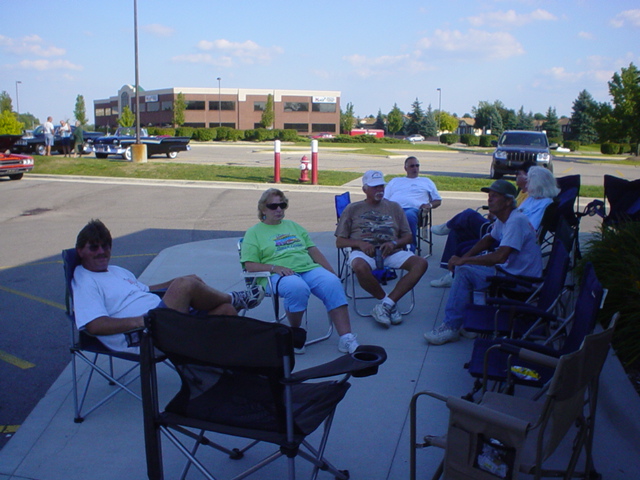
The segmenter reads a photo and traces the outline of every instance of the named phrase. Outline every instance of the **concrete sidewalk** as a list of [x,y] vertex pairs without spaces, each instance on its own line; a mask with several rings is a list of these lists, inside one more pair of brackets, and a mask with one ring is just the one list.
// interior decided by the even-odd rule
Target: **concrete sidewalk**
[[[369,319],[358,317],[351,309],[353,329],[361,343],[381,345],[388,351],[388,359],[376,376],[352,380],[352,387],[339,407],[327,448],[327,455],[339,469],[349,469],[352,479],[381,480],[407,479],[409,474],[409,447],[408,412],[410,399],[415,392],[427,389],[453,395],[462,395],[470,390],[473,381],[462,367],[470,355],[473,341],[464,339],[456,343],[438,347],[428,347],[421,334],[441,322],[448,289],[429,288],[428,282],[444,273],[436,265],[439,258],[431,257],[429,270],[416,288],[416,308],[401,325],[385,330]],[[68,366],[15,435],[0,452],[0,479],[75,480],[138,480],[146,478],[145,458],[140,404],[130,396],[120,395],[90,415],[80,424],[73,423],[73,403],[71,395],[71,370]],[[617,359],[611,355],[602,374],[595,442],[595,465],[606,480],[640,478],[640,398],[633,390]],[[141,275],[141,280],[149,284],[182,274],[196,273],[211,285],[226,291],[243,288],[236,246],[237,237],[178,245],[162,251]],[[444,405],[427,400],[420,404],[418,435],[444,433],[449,413]],[[216,462],[219,478],[231,478],[272,446],[251,450],[242,461],[235,462],[216,452],[202,452],[207,461]],[[296,357],[298,370],[338,357],[336,333],[331,339],[307,348],[307,354]],[[442,450],[418,451],[418,470],[420,478],[430,477],[442,456]],[[180,454],[163,438],[166,479],[178,478],[182,463]],[[326,330],[326,313],[315,297],[309,307],[310,337]],[[180,385],[175,372],[163,367],[160,372],[163,402],[168,401]],[[311,234],[317,244],[331,261],[336,261],[333,232]],[[277,461],[253,477],[258,478],[285,478],[286,462]],[[268,299],[250,315],[262,319],[271,319],[271,305]],[[225,438],[222,443],[235,447],[244,446],[244,440]],[[305,462],[298,462],[299,479],[309,471]],[[441,253],[443,237],[436,237],[435,257]],[[101,385],[93,392],[103,394],[112,387]],[[193,468],[188,478],[202,478]],[[331,478],[328,474],[320,472],[319,478]]]

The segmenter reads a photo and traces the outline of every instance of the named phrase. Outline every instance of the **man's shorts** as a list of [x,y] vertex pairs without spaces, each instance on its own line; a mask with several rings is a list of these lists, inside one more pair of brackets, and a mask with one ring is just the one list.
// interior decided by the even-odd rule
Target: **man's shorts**
[[46,134],[44,135],[45,141],[45,146],[53,146],[54,144],[54,136],[51,134]]
[[[409,251],[401,250],[389,256],[384,259],[384,267],[401,268],[404,263],[411,257],[415,256],[415,254]],[[349,264],[352,264],[353,260],[357,258],[362,258],[368,263],[372,270],[376,269],[376,265],[375,258],[370,257],[360,250],[352,250],[349,257]]]

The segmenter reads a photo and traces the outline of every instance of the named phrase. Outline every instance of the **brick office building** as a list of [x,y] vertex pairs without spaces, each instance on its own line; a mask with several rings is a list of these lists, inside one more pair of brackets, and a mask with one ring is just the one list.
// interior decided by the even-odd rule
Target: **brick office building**
[[[185,126],[200,128],[224,126],[242,130],[258,128],[269,94],[273,95],[275,120],[273,127],[277,129],[295,129],[301,136],[324,131],[339,134],[340,118],[340,91],[280,90],[219,88],[168,88],[150,91],[140,89],[140,122],[142,126],[170,126],[172,122],[174,103],[179,93],[183,93],[187,106],[185,112]],[[118,92],[117,96],[94,101],[95,127],[104,127],[115,128],[121,111],[127,104],[135,113],[135,88],[130,85],[124,85]]]

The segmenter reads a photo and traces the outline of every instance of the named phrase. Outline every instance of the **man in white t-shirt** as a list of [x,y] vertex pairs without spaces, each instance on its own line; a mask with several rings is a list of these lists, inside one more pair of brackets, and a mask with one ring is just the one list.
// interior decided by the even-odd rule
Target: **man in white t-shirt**
[[[137,348],[133,349],[127,346],[124,332],[144,326],[144,316],[148,311],[157,307],[166,307],[185,313],[236,315],[238,309],[247,309],[257,307],[264,297],[264,287],[253,287],[250,291],[225,293],[208,286],[196,275],[180,277],[150,287],[138,281],[134,274],[123,268],[109,265],[111,255],[112,237],[106,226],[99,220],[92,220],[77,234],[76,249],[81,263],[75,269],[72,283],[73,299],[75,318],[78,329],[99,337],[100,341],[113,350],[137,352]],[[162,299],[150,290],[166,290]]]
[[407,174],[405,177],[395,177],[386,185],[385,190],[384,198],[397,203],[402,207],[406,214],[413,237],[413,241],[411,245],[411,250],[415,251],[416,247],[417,227],[420,210],[431,210],[441,206],[442,200],[433,181],[425,177],[419,177],[420,164],[416,157],[410,156],[404,161],[404,168]]
[[43,125],[43,130],[45,141],[45,155],[50,157],[51,153],[51,148],[54,143],[54,135],[55,131],[54,130],[53,119],[50,115],[46,121]]

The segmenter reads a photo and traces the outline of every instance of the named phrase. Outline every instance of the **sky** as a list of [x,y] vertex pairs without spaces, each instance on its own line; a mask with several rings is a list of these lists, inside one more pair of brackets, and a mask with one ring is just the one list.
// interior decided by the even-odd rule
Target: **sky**
[[[513,0],[369,1],[211,0],[137,0],[139,69],[140,86],[148,91],[171,87],[218,88],[217,76],[223,88],[284,89],[340,91],[342,108],[351,102],[358,117],[388,113],[395,106],[408,113],[417,98],[425,111],[430,106],[462,117],[483,101],[501,101],[506,108],[544,114],[551,106],[559,116],[570,116],[575,98],[585,89],[599,102],[610,102],[607,83],[615,72],[632,63],[640,67],[640,6],[637,0]],[[134,0],[85,1],[3,0],[0,36],[0,89],[11,96],[14,110],[35,115],[42,122],[50,115],[56,120],[73,119],[76,97],[83,94],[90,123],[94,123],[93,100],[114,97],[122,85],[135,83],[134,38]]]

